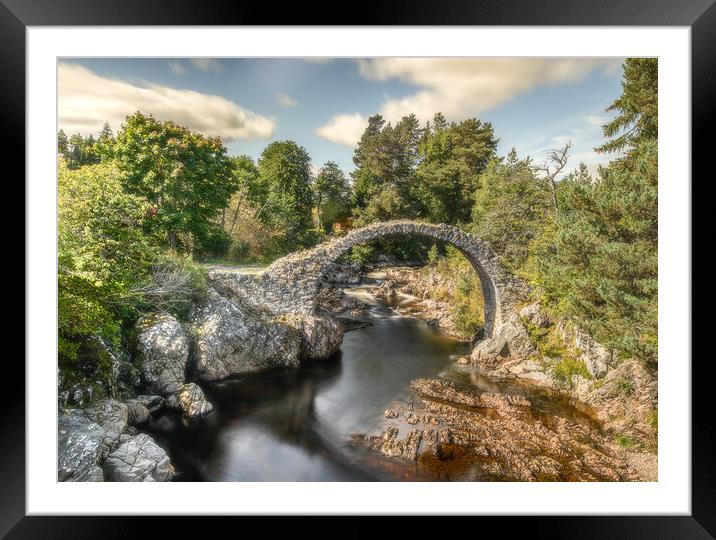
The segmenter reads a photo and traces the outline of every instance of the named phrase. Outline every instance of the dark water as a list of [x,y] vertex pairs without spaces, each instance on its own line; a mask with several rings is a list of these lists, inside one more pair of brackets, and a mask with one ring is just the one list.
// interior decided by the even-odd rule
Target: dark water
[[[373,304],[369,318],[373,325],[346,333],[339,355],[327,361],[316,362],[297,370],[279,370],[249,376],[206,389],[207,396],[215,405],[215,411],[198,422],[187,423],[177,416],[164,416],[151,422],[147,428],[168,451],[178,473],[177,481],[355,481],[391,480],[386,471],[377,472],[367,464],[376,458],[346,443],[352,434],[379,434],[384,412],[397,399],[410,399],[407,389],[411,379],[439,375],[489,391],[506,391],[529,394],[536,406],[537,414],[563,414],[569,407],[546,396],[535,400],[534,390],[517,385],[508,386],[473,374],[455,363],[455,356],[469,353],[471,345],[448,337],[419,320],[400,316],[389,306],[356,289],[350,292]],[[396,304],[410,302],[409,298],[402,297]]]

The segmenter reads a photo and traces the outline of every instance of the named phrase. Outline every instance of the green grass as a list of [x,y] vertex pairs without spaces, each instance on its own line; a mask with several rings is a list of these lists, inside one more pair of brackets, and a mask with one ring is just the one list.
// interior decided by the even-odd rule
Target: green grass
[[538,327],[523,320],[526,327],[532,345],[546,361],[548,373],[556,384],[564,388],[572,388],[575,376],[580,376],[586,379],[593,379],[583,361],[578,358],[581,352],[577,349],[566,346],[563,340],[552,325],[544,328]]
[[634,382],[630,380],[622,378],[617,381],[616,383],[618,387],[622,392],[625,396],[631,396],[634,391]]
[[636,443],[632,437],[625,435],[617,435],[616,437],[616,441],[618,445],[624,448],[630,448],[634,447]]

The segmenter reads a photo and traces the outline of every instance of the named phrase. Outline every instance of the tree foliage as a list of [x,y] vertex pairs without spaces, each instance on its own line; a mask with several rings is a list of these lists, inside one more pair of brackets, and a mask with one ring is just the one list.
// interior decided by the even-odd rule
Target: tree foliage
[[98,336],[109,342],[117,342],[122,321],[133,316],[138,304],[130,299],[132,288],[148,278],[150,267],[157,253],[143,225],[150,204],[142,198],[123,191],[117,170],[109,164],[91,165],[72,171],[60,160],[58,171],[58,322],[60,359],[70,361],[76,358],[79,344],[89,336]]
[[172,250],[181,249],[178,232],[187,232],[200,241],[210,238],[216,225],[215,219],[228,202],[237,185],[226,150],[220,139],[207,137],[171,122],[161,122],[148,115],[137,112],[126,120],[116,138],[113,149],[123,187],[129,193],[141,196],[151,204],[152,224],[166,235],[167,243]]
[[497,142],[491,125],[473,118],[456,123],[447,124],[440,114],[435,116],[432,128],[428,127],[420,146],[421,162],[416,172],[417,178],[414,194],[420,204],[422,216],[432,222],[454,224],[470,222],[473,199],[479,187],[479,178],[491,158],[495,156]]
[[601,170],[599,178],[593,183],[573,176],[560,183],[560,199],[563,209],[554,225],[548,229],[535,247],[533,280],[544,290],[546,297],[560,312],[573,318],[599,341],[620,351],[652,362],[656,360],[657,350],[658,218],[657,155],[656,140],[640,144],[628,159],[617,160]]
[[259,183],[258,192],[266,198],[257,216],[263,222],[274,227],[281,228],[285,233],[284,241],[287,249],[295,248],[303,243],[305,232],[311,227],[313,202],[311,183],[310,158],[306,150],[292,141],[279,141],[269,144],[263,151],[258,161]]
[[546,180],[537,176],[529,158],[519,159],[514,148],[504,160],[493,158],[480,177],[480,189],[476,190],[475,202],[472,213],[474,233],[487,242],[501,257],[506,266],[515,271],[520,269],[528,258],[530,244],[542,228],[550,208],[550,196]]
[[333,224],[350,215],[352,198],[352,190],[347,178],[336,163],[328,160],[318,172],[313,185],[313,194],[318,222],[318,226],[326,232],[331,232]]
[[658,58],[628,58],[623,65],[624,74],[622,85],[622,94],[607,108],[607,112],[617,111],[618,115],[611,121],[603,126],[604,135],[610,139],[596,150],[603,152],[629,151],[637,147],[643,142],[656,139],[658,135]]

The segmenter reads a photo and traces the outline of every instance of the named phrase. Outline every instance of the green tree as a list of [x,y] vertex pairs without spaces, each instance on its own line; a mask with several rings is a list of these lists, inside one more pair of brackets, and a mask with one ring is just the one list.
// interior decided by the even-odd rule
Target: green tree
[[210,237],[216,228],[216,218],[226,206],[232,194],[237,188],[237,181],[225,148],[219,138],[204,136],[172,122],[161,122],[150,116],[138,112],[127,118],[116,138],[114,152],[122,184],[127,192],[144,197],[151,205],[151,224],[165,234],[168,245],[173,250],[180,249],[179,237],[180,232],[189,233],[197,240]]
[[506,265],[513,270],[520,270],[528,258],[530,244],[544,225],[550,205],[550,199],[545,180],[537,176],[529,158],[519,159],[513,148],[505,159],[492,158],[480,178],[481,188],[477,190],[473,212],[473,229],[476,235],[488,242]]
[[622,95],[607,108],[607,112],[618,111],[617,117],[603,126],[604,136],[611,139],[595,150],[602,152],[630,151],[637,147],[642,142],[656,139],[658,132],[658,58],[630,58],[625,61],[623,68]]
[[242,206],[255,206],[255,215],[259,212],[262,206],[266,203],[268,194],[264,184],[260,180],[259,170],[251,157],[244,155],[231,158],[232,172],[236,179],[237,189],[232,196],[227,207],[222,211],[221,224],[228,235],[232,235],[237,225]]
[[357,207],[362,210],[360,222],[365,223],[376,220],[370,211],[370,200],[373,196],[380,195],[385,189],[389,189],[402,199],[399,207],[405,210],[406,214],[391,217],[414,217],[418,215],[416,203],[412,195],[416,178],[415,172],[420,158],[419,147],[423,132],[415,115],[404,116],[395,126],[385,122],[379,114],[369,118],[369,124],[362,136],[353,158],[356,168],[352,174]]
[[421,215],[430,221],[454,224],[469,222],[473,203],[473,197],[479,186],[479,178],[490,159],[494,157],[498,141],[494,136],[492,126],[488,123],[484,124],[476,119],[469,119],[448,125],[439,112],[434,119],[432,128],[427,132],[420,145],[421,160],[417,173],[418,180],[413,191],[414,197],[419,201],[422,208]]
[[257,216],[265,223],[282,228],[285,232],[286,248],[291,248],[302,244],[306,231],[311,227],[313,202],[311,186],[310,158],[306,150],[292,141],[278,141],[272,143],[265,148],[258,161],[258,167],[260,183],[257,193],[265,193],[266,200]]
[[78,133],[71,136],[70,135],[68,147],[69,151],[68,162],[68,166],[72,169],[81,167],[84,163],[84,151],[85,139]]
[[111,159],[113,154],[114,136],[113,132],[109,123],[105,122],[97,140],[95,152],[100,160],[104,160]]
[[347,179],[337,164],[329,160],[319,171],[315,179],[313,186],[314,197],[319,227],[323,228],[326,232],[330,232],[333,224],[350,213],[351,188]]
[[64,131],[60,129],[57,136],[57,151],[59,155],[66,156],[69,154],[69,149],[68,147],[69,141]]

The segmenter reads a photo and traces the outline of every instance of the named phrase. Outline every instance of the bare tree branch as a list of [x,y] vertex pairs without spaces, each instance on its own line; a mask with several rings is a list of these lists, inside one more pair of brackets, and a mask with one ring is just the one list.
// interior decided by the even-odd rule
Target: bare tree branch
[[556,193],[556,179],[566,166],[569,158],[569,151],[572,146],[571,140],[563,147],[559,149],[550,149],[547,154],[548,161],[539,166],[534,167],[534,171],[543,173],[550,189],[553,207],[556,216],[558,213],[558,205]]

